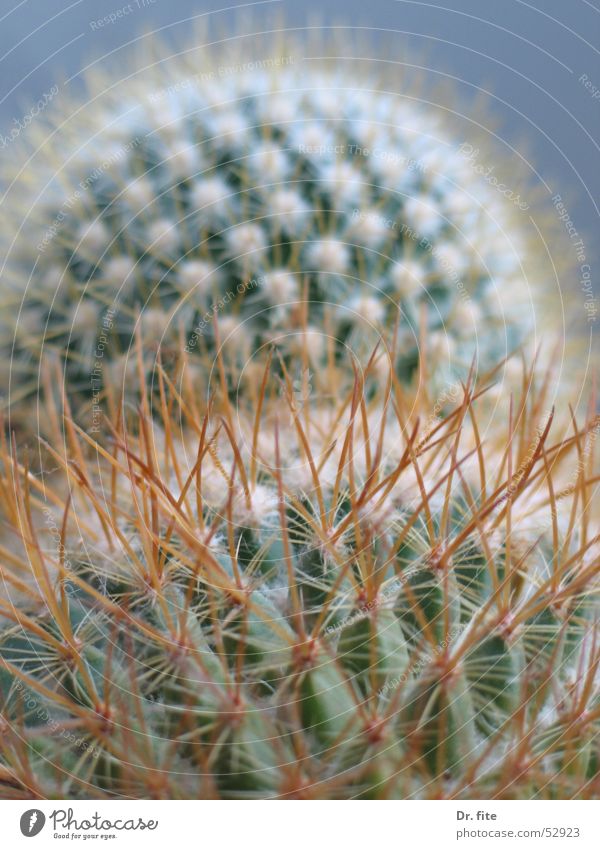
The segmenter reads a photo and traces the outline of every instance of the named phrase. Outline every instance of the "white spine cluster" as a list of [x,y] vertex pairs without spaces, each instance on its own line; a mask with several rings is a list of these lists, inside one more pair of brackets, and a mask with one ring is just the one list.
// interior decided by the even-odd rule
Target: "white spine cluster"
[[[117,138],[101,128],[114,122],[115,102],[106,97],[70,122],[86,157],[65,168],[60,190],[53,182],[52,198],[44,200],[9,258],[11,286],[5,288],[1,342],[6,355],[16,335],[16,376],[36,376],[40,349],[67,352],[69,391],[86,385],[93,357],[93,334],[107,308],[115,308],[114,330],[104,350],[104,362],[117,361],[131,346],[140,311],[152,310],[145,327],[155,343],[176,349],[200,322],[207,329],[201,351],[211,351],[214,315],[219,322],[233,314],[248,336],[245,348],[264,345],[275,334],[304,332],[303,321],[318,328],[332,313],[340,351],[359,340],[365,351],[374,347],[380,327],[401,327],[396,366],[405,378],[416,372],[423,319],[429,335],[430,374],[442,367],[464,373],[475,355],[481,370],[517,348],[534,321],[531,309],[514,307],[527,291],[513,237],[510,205],[467,166],[450,133],[420,107],[386,93],[364,93],[325,71],[306,74],[288,66],[275,75],[192,81],[181,87],[145,78],[119,94],[118,111],[123,114]],[[31,167],[52,169],[43,149]],[[107,146],[122,145],[104,168]],[[372,331],[351,335],[356,324],[370,325]],[[186,77],[184,66],[171,68],[173,78]],[[296,302],[306,293],[309,303],[304,311]],[[161,323],[155,312],[161,310],[170,318]],[[85,309],[73,308],[83,298]]]

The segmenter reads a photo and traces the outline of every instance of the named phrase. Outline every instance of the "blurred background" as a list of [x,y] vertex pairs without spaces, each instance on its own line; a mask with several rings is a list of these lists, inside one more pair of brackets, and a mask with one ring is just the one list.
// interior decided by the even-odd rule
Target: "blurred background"
[[[600,136],[600,9],[588,0],[441,0],[440,4],[410,0],[280,0],[252,3],[200,0],[0,0],[0,145],[22,121],[34,104],[59,82],[75,89],[81,83],[81,73],[90,63],[117,67],[147,31],[157,31],[174,46],[187,38],[194,19],[208,19],[218,33],[239,32],[241,10],[252,13],[252,26],[256,32],[280,27],[280,15],[294,29],[341,27],[351,43],[353,29],[359,30],[373,57],[377,57],[377,46],[384,38],[401,63],[419,66],[426,81],[433,86],[449,79],[460,93],[464,111],[493,118],[498,143],[506,147],[510,155],[521,154],[531,163],[531,178],[551,197],[560,194],[592,260],[598,257],[600,182],[598,147]],[[592,278],[598,265],[592,262]]]

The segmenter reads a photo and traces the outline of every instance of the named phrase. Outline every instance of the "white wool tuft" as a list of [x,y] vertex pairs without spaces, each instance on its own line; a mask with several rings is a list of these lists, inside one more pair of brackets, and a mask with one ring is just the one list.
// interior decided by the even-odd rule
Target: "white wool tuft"
[[412,197],[407,200],[404,207],[404,219],[408,227],[412,228],[421,236],[427,238],[433,238],[441,228],[444,222],[441,217],[437,202],[433,197],[424,196],[422,197]]
[[330,192],[334,199],[338,203],[354,203],[359,202],[363,186],[363,178],[361,174],[351,163],[344,161],[338,161],[330,165],[325,165],[320,176],[320,181],[323,187]]
[[179,142],[169,146],[166,151],[164,159],[166,164],[173,172],[178,177],[190,177],[196,174],[202,165],[202,161],[198,147],[192,144],[184,142]]
[[248,334],[247,325],[240,321],[235,316],[227,315],[219,316],[218,324],[219,338],[225,356],[230,357],[241,357],[245,359],[249,358],[251,336]]
[[466,246],[459,247],[458,245],[447,242],[442,242],[434,249],[433,254],[437,264],[442,273],[451,278],[460,277],[467,271],[469,264],[469,258]]
[[44,327],[43,312],[41,308],[30,308],[21,310],[19,315],[17,316],[14,328],[14,333],[16,338],[23,341],[26,345],[31,344],[34,340],[36,345],[39,344],[39,340],[43,332]]
[[233,502],[233,513],[235,521],[241,525],[254,526],[260,525],[268,518],[277,513],[279,500],[277,490],[273,487],[257,484],[250,492],[250,506],[248,503],[246,495],[242,488],[240,487]]
[[57,264],[53,264],[46,270],[40,279],[41,286],[50,296],[54,296],[63,286],[67,286],[68,280],[68,270],[62,266]]
[[294,299],[297,295],[297,284],[295,275],[284,269],[276,269],[264,275],[264,281],[262,290],[265,296],[271,304],[284,304]]
[[141,177],[129,183],[123,188],[122,195],[124,199],[132,208],[136,213],[152,205],[157,195],[148,180],[144,177]]
[[281,188],[269,195],[269,204],[274,226],[289,229],[302,226],[308,216],[309,210],[308,206],[299,193],[292,189]]
[[252,511],[256,518],[260,520],[277,511],[279,502],[278,494],[275,488],[257,484],[251,492],[250,497],[251,499]]
[[141,318],[142,322],[143,337],[146,342],[152,344],[157,344],[161,342],[168,330],[171,320],[171,316],[166,312],[159,308],[148,308],[143,311]]
[[422,264],[412,260],[402,260],[394,263],[391,269],[390,274],[396,292],[402,297],[406,299],[412,299],[425,292],[425,273]]
[[309,246],[308,253],[309,260],[314,269],[322,272],[342,274],[348,271],[350,260],[350,251],[347,245],[343,242],[334,238],[327,238],[315,242]]
[[248,124],[244,117],[236,111],[227,110],[216,114],[212,118],[211,126],[212,132],[215,137],[214,141],[217,146],[228,147],[240,147],[246,141],[248,134]]
[[81,300],[73,305],[71,317],[71,321],[70,332],[74,335],[80,335],[86,333],[92,332],[98,327],[99,319],[99,310],[98,305],[89,300]]
[[319,360],[322,356],[326,346],[327,338],[323,332],[317,328],[308,326],[302,335],[303,343],[306,347],[307,352],[310,359]]
[[[352,322],[359,324],[365,323],[373,325],[377,325],[383,321],[385,314],[385,304],[382,300],[370,295],[363,295],[352,299],[349,304],[349,315]],[[347,310],[342,310],[344,318],[348,315]]]
[[428,351],[434,362],[439,361],[446,361],[451,360],[455,350],[455,344],[454,339],[446,332],[441,330],[435,331],[428,336],[426,344]]
[[229,198],[233,197],[233,191],[223,179],[216,176],[205,178],[201,177],[194,185],[191,191],[191,199],[194,207],[206,214],[209,212],[216,213],[224,211],[222,210],[209,210],[208,208],[226,202]]
[[272,182],[278,182],[284,179],[290,173],[290,164],[286,155],[282,149],[276,144],[265,142],[256,148],[251,154],[248,159],[248,163],[254,171],[259,174],[261,182],[267,183]]
[[315,166],[327,162],[331,162],[336,145],[334,134],[321,123],[309,121],[301,121],[297,125],[293,125],[290,131],[291,142],[294,149],[298,151],[302,156],[313,162]]
[[391,224],[382,213],[375,210],[370,210],[353,216],[349,228],[349,232],[353,241],[359,244],[374,248],[380,246],[394,233]]
[[227,234],[227,241],[231,254],[243,264],[255,264],[265,252],[267,245],[267,241],[264,232],[258,224],[252,223],[246,223],[235,226]]
[[101,220],[95,220],[90,223],[85,223],[81,225],[78,234],[81,247],[85,251],[101,252],[109,245],[111,238],[106,226]]
[[120,255],[110,258],[102,269],[102,275],[105,280],[119,287],[134,275],[136,266],[135,260],[127,255]]
[[216,268],[213,263],[205,260],[185,260],[177,266],[177,284],[185,291],[193,291],[203,294],[208,293],[216,282],[218,277],[218,273]]
[[267,97],[259,101],[258,109],[260,117],[264,124],[271,124],[279,126],[293,123],[297,116],[297,97],[286,93]]
[[482,317],[482,312],[480,306],[471,298],[467,300],[462,299],[457,302],[452,315],[453,321],[460,335],[471,337],[475,337],[480,329],[480,324]]
[[148,229],[148,247],[150,251],[171,252],[175,250],[179,244],[179,240],[176,223],[166,219],[159,219],[150,225]]

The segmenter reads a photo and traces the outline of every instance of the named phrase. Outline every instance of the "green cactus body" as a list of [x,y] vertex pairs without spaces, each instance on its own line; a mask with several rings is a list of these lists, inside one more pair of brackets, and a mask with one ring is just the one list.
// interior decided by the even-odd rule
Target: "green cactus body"
[[[76,475],[69,463],[77,519],[86,537],[66,523],[63,571],[51,545],[38,547],[49,574],[61,575],[67,606],[41,601],[56,585],[42,581],[30,592],[27,618],[7,628],[0,644],[5,713],[23,737],[45,738],[27,750],[31,767],[45,796],[85,795],[90,784],[106,795],[261,797],[389,798],[461,793],[510,795],[513,780],[530,789],[545,778],[553,793],[561,792],[553,777],[557,764],[565,764],[561,780],[583,787],[594,773],[596,618],[595,542],[577,553],[574,531],[565,564],[553,552],[552,516],[542,498],[530,520],[536,477],[513,497],[509,544],[496,493],[464,503],[464,487],[475,493],[480,467],[464,463],[446,495],[422,500],[453,468],[455,429],[452,419],[421,450],[421,463],[431,467],[418,486],[404,447],[412,426],[399,438],[393,420],[374,407],[369,411],[400,444],[374,461],[381,435],[347,409],[309,409],[310,446],[318,464],[293,447],[299,419],[293,408],[284,420],[279,397],[276,436],[265,422],[258,437],[260,465],[254,467],[242,417],[234,447],[218,416],[204,431],[187,408],[191,435],[184,429],[165,452],[163,429],[151,433],[142,418],[135,433]],[[57,743],[36,714],[40,702],[60,727],[65,721],[86,743]],[[527,529],[548,520],[541,546],[531,546],[519,520],[521,499],[527,506]],[[584,723],[588,750],[570,765],[574,722]],[[214,453],[204,452],[198,479],[193,441],[210,438]],[[557,489],[570,464],[566,452],[552,474]],[[147,448],[154,458],[153,473],[137,471]],[[223,474],[236,456],[243,467],[236,481]],[[0,752],[3,764],[16,763],[9,737]],[[28,569],[26,558],[21,567],[3,567],[9,583]],[[571,516],[575,492],[560,500],[560,515]],[[76,777],[66,786],[60,770],[77,762]],[[588,669],[589,685],[578,685],[578,668]],[[491,474],[495,445],[489,444],[485,464]],[[14,502],[4,502],[5,516],[19,516]],[[35,696],[35,707],[23,695],[22,678]],[[466,452],[471,438],[466,418],[462,425]],[[352,465],[347,451],[349,427],[353,429]],[[112,493],[106,505],[97,500],[95,492]],[[1,603],[0,612],[10,619],[10,604]],[[391,481],[385,500],[379,485]],[[61,498],[49,498],[61,515]],[[199,486],[185,485],[191,471]],[[127,444],[131,466],[122,461]],[[482,402],[472,402],[475,417]]]
[[391,609],[375,609],[365,615],[359,612],[358,618],[342,628],[337,646],[341,662],[350,672],[355,674],[363,691],[370,692],[373,687],[383,687],[390,678],[402,676],[409,664],[409,657],[399,620]]
[[434,670],[426,669],[407,697],[406,704],[399,718],[399,733],[406,738],[410,754],[412,745],[418,754],[415,759],[432,775],[438,776],[464,766],[475,753],[476,743],[474,723],[474,710],[467,683],[462,675],[441,676]]
[[521,691],[526,665],[523,647],[518,640],[509,642],[500,635],[493,635],[482,641],[468,657],[465,664],[473,700],[477,708],[477,717],[482,727],[495,728],[504,721],[514,716],[515,712],[522,703],[523,695]]

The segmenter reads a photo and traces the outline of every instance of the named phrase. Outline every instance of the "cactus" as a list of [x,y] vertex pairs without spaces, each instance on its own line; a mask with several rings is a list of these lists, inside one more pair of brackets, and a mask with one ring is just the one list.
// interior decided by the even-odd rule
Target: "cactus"
[[5,361],[4,389],[16,418],[44,381],[44,361],[64,356],[64,386],[71,406],[89,409],[131,385],[136,371],[135,338],[140,334],[145,369],[151,373],[158,359],[179,379],[183,360],[204,390],[212,359],[221,344],[234,387],[255,352],[275,339],[284,354],[295,355],[306,332],[313,366],[351,350],[361,360],[383,329],[396,325],[395,366],[400,378],[409,381],[423,363],[439,387],[452,377],[466,377],[474,357],[482,373],[518,348],[536,324],[529,293],[531,267],[541,268],[539,255],[531,265],[519,210],[481,177],[461,152],[461,138],[438,114],[366,75],[350,85],[342,73],[326,66],[309,71],[290,57],[265,72],[213,74],[208,57],[184,54],[124,80],[88,79],[86,97],[69,105],[51,119],[61,128],[62,150],[58,150],[51,133],[31,157],[4,172],[11,184],[1,229],[8,257],[3,273],[0,345]]
[[[77,100],[61,132],[65,150],[42,138],[33,158],[17,162],[0,229],[8,258],[2,270],[0,346],[12,426],[38,405],[46,441],[35,468],[20,441],[0,436],[0,795],[16,798],[457,798],[598,796],[598,686],[598,529],[591,492],[596,480],[594,398],[583,423],[548,411],[550,386],[536,359],[519,361],[538,316],[527,291],[532,267],[542,276],[540,256],[530,256],[518,212],[461,154],[461,141],[449,122],[367,74],[351,82],[328,62],[308,70],[288,60],[262,73],[209,74],[205,58],[191,52],[125,79],[87,80],[88,106]],[[521,347],[508,369],[513,396],[497,382],[507,357]]]
[[50,449],[64,472],[43,483],[2,443],[2,513],[20,544],[4,542],[0,568],[5,588],[0,663],[4,732],[0,737],[0,784],[12,798],[535,798],[591,797],[600,793],[597,750],[600,716],[598,685],[598,540],[590,499],[598,421],[592,416],[553,443],[553,416],[544,412],[543,386],[530,374],[531,391],[515,401],[505,437],[487,427],[484,387],[468,382],[443,419],[426,428],[429,401],[405,387],[390,369],[384,386],[374,357],[358,372],[347,398],[336,399],[337,378],[326,371],[314,376],[314,394],[297,406],[292,377],[283,364],[283,392],[273,391],[268,357],[258,405],[242,397],[235,413],[224,396],[221,407],[201,407],[194,392],[180,396],[160,368],[162,418],[143,401],[135,427],[117,423],[108,449],[70,421],[66,453]]

